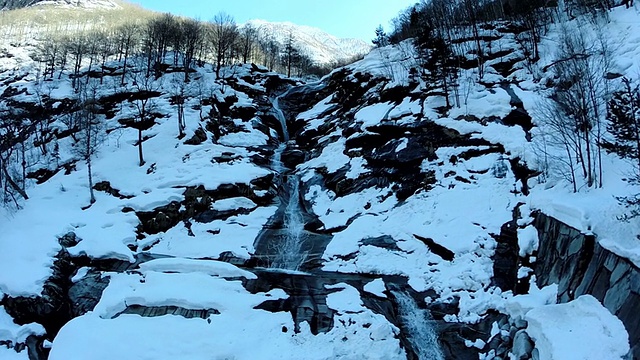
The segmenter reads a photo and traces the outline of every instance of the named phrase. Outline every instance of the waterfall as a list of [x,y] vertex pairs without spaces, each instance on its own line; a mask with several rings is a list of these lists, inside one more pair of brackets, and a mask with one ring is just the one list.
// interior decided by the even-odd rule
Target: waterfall
[[301,209],[299,194],[299,178],[296,176],[287,176],[288,198],[287,206],[285,208],[282,240],[273,244],[278,247],[275,249],[275,257],[271,264],[272,268],[292,270],[299,270],[301,266],[307,258],[307,254],[303,250],[303,246],[306,240],[306,235],[304,227],[305,224]]
[[277,96],[272,102],[273,107],[276,118],[280,121],[282,128],[283,134],[283,138],[285,142],[289,141],[289,137],[287,125],[285,116],[279,105],[279,100],[280,96]]
[[286,148],[286,143],[282,142],[275,151],[274,154],[271,164],[271,169],[277,173],[279,175],[283,174],[286,170],[287,170],[282,161],[282,154]]
[[397,303],[401,322],[402,322],[405,332],[408,336],[408,340],[417,356],[419,360],[444,360],[444,356],[438,344],[438,336],[434,327],[435,322],[430,314],[429,310],[419,308],[416,302],[411,296],[404,292],[392,291]]

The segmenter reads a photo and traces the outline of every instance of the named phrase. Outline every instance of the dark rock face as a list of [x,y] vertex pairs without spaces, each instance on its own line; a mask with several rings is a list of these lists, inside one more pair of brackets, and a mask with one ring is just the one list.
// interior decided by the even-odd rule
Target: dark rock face
[[538,255],[538,264],[535,270],[538,286],[544,286],[554,283],[558,284],[558,297],[560,302],[567,302],[585,294],[590,294],[599,300],[603,305],[623,322],[628,333],[631,346],[631,354],[634,359],[640,359],[640,323],[637,318],[640,308],[640,269],[627,259],[620,257],[601,246],[593,235],[585,235],[563,223],[539,212],[534,223],[540,235],[540,243]]
[[76,245],[79,241],[72,232],[58,239],[63,249],[57,254],[52,269],[54,274],[46,281],[41,295],[36,297],[7,297],[1,301],[10,316],[20,325],[35,322],[43,325],[47,332],[48,339],[52,340],[63,325],[73,318],[92,310],[97,304],[109,281],[101,276],[100,272],[92,272],[74,284],[71,279],[81,265],[77,264],[75,259],[67,252],[66,248]]
[[514,215],[512,220],[502,225],[500,234],[494,236],[497,243],[495,253],[493,256],[493,269],[494,275],[492,279],[493,285],[497,286],[504,291],[512,291],[516,289],[518,270],[519,251],[517,233],[517,212],[517,207],[514,211]]

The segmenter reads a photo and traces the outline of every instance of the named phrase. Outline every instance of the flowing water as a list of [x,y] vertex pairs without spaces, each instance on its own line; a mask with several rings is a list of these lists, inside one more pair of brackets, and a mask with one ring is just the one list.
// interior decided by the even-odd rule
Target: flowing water
[[444,356],[438,342],[438,335],[435,330],[435,322],[430,314],[429,310],[419,308],[415,300],[407,293],[398,291],[392,291],[397,303],[400,319],[403,325],[404,331],[408,336],[408,340],[417,356],[419,360],[444,360]]
[[300,202],[299,193],[299,185],[300,179],[296,176],[291,175],[286,177],[287,181],[288,195],[288,199],[284,214],[282,240],[273,243],[278,248],[275,249],[275,255],[270,267],[273,268],[291,270],[299,270],[303,264],[307,257],[304,246],[307,236],[304,228],[305,224]]
[[289,135],[286,120],[286,118],[283,111],[282,110],[279,105],[279,98],[281,97],[276,97],[276,98],[272,100],[273,110],[274,108],[274,113],[276,117],[280,122],[282,126],[283,134],[283,138],[284,142],[290,141],[289,140]]

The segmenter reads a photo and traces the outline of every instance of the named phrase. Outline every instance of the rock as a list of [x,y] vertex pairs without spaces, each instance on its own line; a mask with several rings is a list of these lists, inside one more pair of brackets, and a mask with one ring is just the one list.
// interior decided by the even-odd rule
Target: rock
[[196,129],[193,136],[189,139],[185,141],[185,144],[190,145],[198,145],[204,142],[208,139],[207,135],[204,129],[200,128],[199,128],[197,129]]
[[373,246],[383,248],[394,251],[401,251],[401,249],[396,245],[396,241],[391,236],[387,235],[382,236],[373,238],[365,238],[360,241],[361,244],[367,246]]
[[291,169],[295,169],[296,166],[304,162],[306,158],[305,154],[302,150],[296,149],[287,148],[282,154],[282,162],[284,166]]
[[524,360],[529,358],[534,347],[533,343],[528,335],[525,330],[519,330],[516,334],[513,340],[513,347],[511,352],[514,360]]
[[94,309],[101,297],[102,293],[109,283],[109,277],[103,277],[101,273],[93,271],[89,273],[70,287],[68,292],[68,296],[71,306],[71,313],[73,317],[80,316]]
[[70,232],[59,238],[58,239],[59,244],[63,247],[68,248],[75,246],[82,240],[78,238],[74,232]]

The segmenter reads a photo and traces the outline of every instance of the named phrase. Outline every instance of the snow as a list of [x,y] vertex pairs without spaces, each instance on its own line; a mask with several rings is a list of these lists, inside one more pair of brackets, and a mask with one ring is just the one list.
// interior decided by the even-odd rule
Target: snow
[[28,352],[27,350],[23,350],[23,351],[19,353],[12,349],[7,348],[3,347],[0,347],[0,358],[4,360],[29,360]]
[[[601,246],[640,265],[640,222],[621,223],[619,217],[627,211],[615,198],[639,192],[639,188],[622,180],[629,164],[604,153],[604,186],[600,189],[579,188],[575,195],[560,173],[529,179],[530,195],[523,195],[508,161],[518,159],[534,170],[543,168],[538,148],[544,140],[541,119],[532,111],[534,127],[528,135],[520,126],[506,126],[498,120],[513,111],[510,94],[496,84],[504,80],[488,63],[483,84],[477,84],[473,68],[460,74],[461,105],[442,114],[443,96],[418,99],[419,85],[402,102],[375,102],[383,88],[410,85],[408,70],[416,62],[410,41],[376,50],[347,68],[387,79],[367,93],[361,107],[346,109],[353,118],[343,116],[331,93],[297,116],[306,131],[324,132],[309,159],[290,172],[303,180],[304,198],[332,238],[322,255],[321,271],[361,274],[373,279],[360,290],[345,283],[328,286],[327,306],[335,312],[333,329],[314,336],[305,322],[297,333],[290,313],[255,309],[266,301],[287,299],[285,291],[276,288],[266,293],[249,293],[241,283],[258,279],[254,273],[218,260],[224,252],[242,260],[252,257],[256,238],[277,212],[277,203],[259,207],[250,195],[213,200],[210,210],[239,214],[205,223],[182,223],[158,234],[139,234],[137,213],[184,200],[185,188],[201,186],[210,191],[226,184],[245,184],[257,196],[267,196],[271,190],[257,189],[254,181],[285,170],[280,166],[258,166],[250,160],[272,149],[276,135],[256,118],[246,121],[231,118],[235,129],[224,132],[216,144],[210,139],[194,147],[177,138],[175,111],[164,94],[155,100],[159,112],[165,114],[144,136],[145,166],[139,166],[136,151],[137,131],[124,128],[112,132],[93,161],[94,181],[107,181],[127,197],[122,199],[97,191],[97,202],[89,208],[85,163],[66,176],[61,172],[42,185],[28,184],[29,199],[22,210],[0,217],[0,296],[37,296],[52,273],[53,258],[62,248],[56,239],[72,231],[81,242],[66,251],[96,259],[117,259],[133,263],[143,251],[153,259],[126,273],[103,273],[110,281],[95,309],[65,325],[53,342],[50,359],[284,359],[359,359],[405,359],[396,327],[364,306],[360,291],[387,298],[383,275],[401,275],[415,291],[432,291],[439,301],[458,303],[459,313],[445,317],[445,321],[477,323],[492,309],[529,323],[527,330],[536,343],[541,359],[600,359],[624,356],[629,347],[624,327],[593,298],[585,295],[570,303],[556,305],[557,284],[538,289],[532,277],[530,293],[517,296],[492,286],[495,237],[519,205],[522,214],[517,232],[520,257],[532,256],[538,246],[538,235],[529,213],[540,211],[598,239]],[[387,183],[342,196],[322,186],[322,178],[339,174],[352,181],[370,174],[373,167],[355,148],[347,154],[344,130],[349,126],[355,137],[380,124],[411,125],[420,117],[470,137],[504,147],[504,154],[487,152],[489,146],[441,147],[435,152],[436,160],[425,159],[417,170],[434,174],[435,184],[400,201],[395,195],[397,188]],[[616,40],[616,69],[630,76],[640,65],[640,38],[637,34],[638,12],[613,9],[607,32]],[[510,86],[529,111],[536,108],[545,96],[544,81],[520,67],[506,80],[519,80]],[[221,312],[206,319],[188,319],[175,315],[151,317],[122,313],[133,306],[151,307],[174,306],[195,310],[214,310]],[[14,85],[32,94],[35,64],[24,50],[11,49],[16,58],[0,58],[0,67],[30,75]],[[0,341],[21,342],[30,334],[45,334],[41,325],[33,324],[18,326],[0,306]],[[258,107],[249,96],[215,80],[210,67],[197,70],[215,98],[238,97],[237,107]],[[187,139],[204,125],[194,107],[200,101],[191,93],[186,107]],[[49,82],[53,97],[62,99],[72,93],[66,79]],[[553,62],[554,28],[543,42],[541,65]],[[110,129],[120,128],[116,121],[132,116],[132,109],[126,106],[107,122]],[[418,238],[427,238],[453,253],[453,260],[439,254]],[[513,36],[508,34],[491,45],[501,50],[515,45]],[[0,347],[0,359],[26,359],[26,355]],[[225,75],[250,76],[248,66],[224,69]],[[396,153],[413,145],[407,138],[392,139]],[[392,240],[388,247],[373,246],[365,240],[381,237]],[[265,91],[263,86],[240,79],[238,83],[258,92]],[[69,140],[62,144],[62,161],[71,160]],[[87,275],[89,268],[82,268],[70,279],[75,283]],[[519,267],[518,278],[528,276],[533,269]],[[467,346],[484,347],[482,340],[468,340]],[[470,150],[482,153],[467,159],[462,154]],[[496,323],[490,335],[501,334]],[[286,276],[302,276],[300,272],[286,272]],[[215,161],[223,155],[233,161]]]
[[[308,359],[358,358],[363,359],[406,359],[396,337],[398,330],[387,322],[382,315],[375,314],[362,306],[358,291],[345,284],[332,287],[338,291],[328,296],[328,304],[340,311],[336,316],[336,328],[325,334],[312,335],[306,323],[301,324],[299,333],[294,333],[291,316],[288,312],[274,313],[253,309],[264,300],[281,298],[285,295],[281,290],[263,294],[249,294],[238,281],[228,281],[198,273],[175,274],[163,274],[148,271],[142,283],[139,275],[113,274],[111,281],[95,311],[75,319],[64,326],[54,341],[50,356],[51,360],[82,358],[101,359],[138,359],[142,358],[165,359],[185,358],[194,359],[299,359],[301,353]],[[112,317],[132,303],[150,306],[172,305],[191,306],[198,308],[214,308],[220,311],[220,315],[212,315],[207,319],[188,319],[172,315],[149,318],[126,314]],[[368,328],[361,326],[368,323]]]
[[363,40],[359,39],[341,39],[327,33],[320,29],[308,26],[298,25],[288,22],[270,22],[263,20],[256,19],[246,22],[263,32],[271,34],[281,47],[284,47],[291,33],[295,34],[294,39],[294,44],[304,53],[308,54],[315,63],[322,64],[328,64],[348,60],[356,56],[365,54],[370,51],[372,46]]
[[606,359],[624,359],[629,351],[629,339],[623,324],[605,308],[592,295],[584,295],[566,304],[551,305],[534,309],[528,312],[525,318],[528,323],[526,331],[535,342],[535,346],[539,353],[540,359],[556,360],[573,359],[595,360]]
[[364,285],[364,290],[370,293],[383,298],[386,298],[387,296],[384,292],[386,291],[386,287],[384,281],[381,279],[376,279]]
[[151,272],[155,272],[202,273],[210,276],[214,276],[226,278],[236,278],[257,279],[256,275],[248,271],[243,270],[231,264],[219,261],[207,260],[181,259],[179,258],[163,258],[149,261],[139,265],[140,271],[144,273]]
[[518,228],[517,233],[519,252],[519,256],[524,257],[533,253],[533,251],[537,250],[539,241],[537,229],[532,225],[531,225],[519,230]]
[[[30,335],[41,336],[46,333],[45,329],[41,325],[34,323],[23,325],[17,325],[5,310],[4,306],[0,306],[0,342],[9,342],[13,344],[23,344]],[[0,350],[3,348],[0,344]]]
[[[215,189],[224,184],[249,184],[252,180],[270,175],[271,170],[252,164],[249,159],[253,152],[241,146],[243,142],[251,146],[265,143],[268,137],[255,129],[251,122],[239,124],[247,132],[239,133],[231,146],[206,142],[198,146],[186,145],[177,138],[175,111],[168,103],[168,97],[154,98],[158,111],[171,116],[156,120],[156,125],[144,134],[149,137],[143,147],[146,164],[140,168],[137,159],[137,148],[133,145],[137,139],[137,130],[124,128],[112,132],[106,138],[92,162],[94,182],[109,181],[113,188],[132,198],[120,199],[102,192],[95,192],[97,202],[84,211],[89,202],[85,163],[76,163],[77,170],[68,175],[61,172],[43,184],[31,187],[27,190],[31,199],[25,203],[20,211],[5,215],[0,236],[0,290],[11,296],[31,296],[40,294],[43,284],[52,274],[53,257],[61,248],[56,239],[72,231],[82,240],[78,245],[67,250],[73,255],[85,255],[97,259],[116,259],[135,262],[135,252],[128,247],[137,243],[141,249],[160,240],[156,252],[193,257],[216,257],[224,251],[231,251],[248,258],[254,240],[261,227],[275,211],[275,207],[258,208],[248,199],[226,199],[213,203],[213,209],[235,210],[234,205],[253,212],[208,224],[196,224],[192,230],[200,237],[195,240],[186,235],[186,229],[177,227],[167,233],[154,235],[138,242],[135,231],[140,221],[134,212],[122,212],[126,208],[141,211],[150,211],[157,207],[184,200],[184,187],[203,186],[207,189]],[[184,106],[188,135],[200,127],[198,113],[189,106]],[[65,77],[47,84],[63,97],[73,93]],[[20,49],[14,48],[23,63],[14,63],[15,68],[27,71],[35,63]],[[131,115],[133,109],[125,104],[114,119],[107,121],[107,127],[120,127],[117,120]],[[211,159],[224,153],[236,154],[238,160],[228,163],[217,163]],[[72,155],[66,150],[68,143],[61,145],[61,161],[70,160]],[[200,69],[204,78],[213,77],[211,68]],[[242,102],[250,101],[243,93],[234,92]],[[247,69],[239,67],[236,71],[241,75]],[[180,245],[175,247],[171,244],[174,237]],[[218,236],[206,231],[218,230]],[[100,90],[108,94],[110,90],[106,87]],[[24,87],[32,85],[23,80]],[[191,97],[190,102],[199,101]]]

